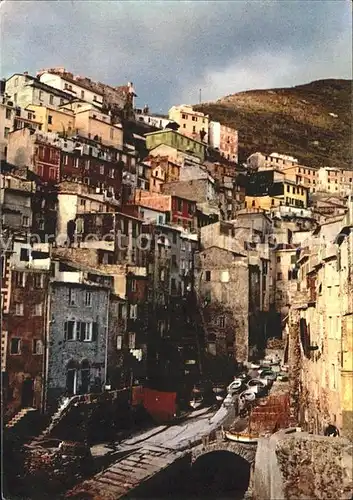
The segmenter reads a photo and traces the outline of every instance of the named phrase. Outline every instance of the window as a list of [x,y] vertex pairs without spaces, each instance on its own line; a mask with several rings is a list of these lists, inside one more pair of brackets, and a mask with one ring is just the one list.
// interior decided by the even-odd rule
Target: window
[[43,307],[42,303],[37,303],[39,304],[34,304],[34,312],[33,310],[34,316],[42,316],[43,312]]
[[41,274],[34,274],[33,277],[33,284],[34,288],[43,288],[43,275]]
[[10,130],[10,128],[6,127],[5,126],[4,133],[4,137],[7,138],[9,134]]
[[117,350],[121,350],[122,349],[122,345],[123,337],[120,335],[118,335],[117,338]]
[[21,354],[21,339],[19,338],[13,338],[11,339],[10,350],[10,354],[13,355]]
[[129,349],[135,349],[136,335],[135,333],[129,333]]
[[282,273],[277,273],[277,280],[279,281],[283,279],[283,277]]
[[110,131],[110,139],[114,139],[114,128],[111,128]]
[[74,289],[69,289],[69,305],[73,306],[76,305],[76,290]]
[[15,315],[18,316],[23,316],[24,312],[24,304],[22,303],[16,303],[15,306]]
[[224,328],[225,326],[225,318],[224,316],[220,316],[219,319],[219,324],[220,328]]
[[42,340],[38,339],[33,339],[32,350],[33,354],[38,355],[44,354],[43,353],[43,345]]
[[77,156],[74,160],[74,167],[78,168],[79,166],[79,159]]
[[25,285],[25,273],[21,272],[15,272],[14,274],[15,286],[23,288]]
[[82,89],[81,91],[81,99],[84,99],[85,95],[84,91]]
[[223,271],[221,271],[221,275],[220,278],[221,282],[226,283],[230,282],[229,281],[229,271],[227,270]]
[[101,165],[100,168],[100,174],[103,175],[104,175],[105,169],[104,170],[104,165]]
[[55,96],[51,95],[49,97],[49,103],[52,105],[54,102],[54,97]]
[[6,119],[11,119],[12,113],[11,114],[11,109],[6,109]]
[[130,305],[130,319],[134,319],[133,320],[137,319],[137,304],[132,304],[134,305]]
[[66,321],[64,325],[64,328],[65,340],[71,341],[76,340],[76,334],[75,321]]
[[114,178],[115,174],[115,173],[114,169],[110,169],[109,172],[109,176],[110,178]]
[[43,101],[43,91],[39,91],[39,100],[42,101]]
[[90,166],[90,160],[86,160],[85,167],[86,170],[89,170]]
[[211,281],[211,271],[206,271],[205,274],[205,281]]
[[126,315],[126,311],[125,304],[119,303],[118,306],[118,315],[119,319],[125,319]]
[[52,116],[50,115],[48,115],[48,124],[52,124]]
[[281,261],[281,257],[279,256],[278,255],[276,261],[277,259],[277,263],[280,263]]
[[136,291],[136,280],[132,279],[134,280],[131,280],[131,291],[134,292]]
[[87,342],[91,342],[92,341],[93,325],[91,322],[82,322],[78,321],[76,324],[76,339]]
[[194,124],[193,129],[193,133],[196,133],[196,127]]
[[92,293],[90,292],[85,292],[85,298],[84,300],[85,306],[90,307],[92,306]]
[[60,101],[60,105],[61,107],[64,103],[64,99],[61,98]]

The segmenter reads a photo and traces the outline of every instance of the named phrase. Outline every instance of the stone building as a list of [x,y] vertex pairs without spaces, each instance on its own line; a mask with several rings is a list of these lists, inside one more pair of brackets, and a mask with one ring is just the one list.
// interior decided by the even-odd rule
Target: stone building
[[195,286],[199,300],[199,306],[203,310],[205,341],[209,352],[213,355],[227,356],[238,362],[247,362],[249,353],[249,319],[248,315],[249,301],[249,271],[246,253],[239,253],[215,246],[211,246],[199,252],[195,268]]
[[48,337],[47,356],[48,360],[46,388],[46,409],[54,408],[58,403],[61,397],[102,391],[107,381],[107,344],[109,313],[109,295],[112,288],[112,277],[100,274],[94,270],[90,272],[79,267],[63,261],[56,261],[55,266],[55,276],[50,285],[50,303],[49,310],[50,324]]
[[293,374],[293,383],[298,383],[300,408],[299,415],[300,422],[310,431],[322,433],[328,424],[335,425],[343,435],[351,436],[352,400],[352,366],[351,362],[352,336],[352,326],[350,273],[352,254],[351,221],[349,212],[344,220],[339,220],[319,226],[304,243],[298,259],[298,292],[293,293],[291,302],[292,306],[289,312],[289,326],[290,356],[296,355],[296,370]]

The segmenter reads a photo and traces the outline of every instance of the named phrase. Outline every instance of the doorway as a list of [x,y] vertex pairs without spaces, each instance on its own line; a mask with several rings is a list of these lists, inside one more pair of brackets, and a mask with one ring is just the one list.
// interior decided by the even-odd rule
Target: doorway
[[24,380],[22,385],[21,400],[21,406],[24,408],[32,407],[33,405],[34,391],[34,386],[33,388],[34,383],[33,379],[28,377]]
[[74,361],[70,361],[67,366],[66,385],[66,389],[68,396],[72,396],[77,394],[78,378],[78,374],[77,365]]

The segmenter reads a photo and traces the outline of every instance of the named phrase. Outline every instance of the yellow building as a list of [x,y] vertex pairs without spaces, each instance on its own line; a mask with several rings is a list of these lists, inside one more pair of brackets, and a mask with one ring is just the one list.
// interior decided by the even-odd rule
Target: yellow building
[[71,135],[75,133],[75,117],[74,112],[64,108],[53,108],[48,106],[30,105],[25,109],[35,112],[36,120],[42,124],[41,130],[45,132],[50,132],[65,133]]
[[123,132],[121,124],[113,124],[110,116],[103,113],[90,105],[78,107],[75,111],[75,126],[78,134],[101,142],[106,145],[116,147],[123,147]]
[[282,206],[292,207],[298,209],[305,209],[308,205],[308,198],[309,188],[304,186],[298,186],[296,183],[289,180],[283,180],[285,181],[275,182],[269,186],[266,192],[251,196],[247,195],[245,199],[245,208],[256,208],[269,211],[270,210]]
[[173,106],[169,111],[169,119],[176,122],[180,125],[179,132],[187,136],[200,141],[207,142],[208,140],[209,116],[202,113],[193,110],[192,106],[186,105],[182,105],[178,106]]

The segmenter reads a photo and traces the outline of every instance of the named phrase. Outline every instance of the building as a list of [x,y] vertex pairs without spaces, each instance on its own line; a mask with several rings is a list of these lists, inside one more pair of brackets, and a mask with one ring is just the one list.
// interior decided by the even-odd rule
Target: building
[[[165,147],[179,151],[184,155],[193,157],[194,156],[198,158],[201,162],[205,160],[206,144],[198,140],[186,136],[174,130],[167,129],[165,130],[159,131],[146,134],[146,147],[150,152],[159,146],[163,145]],[[160,148],[156,154],[164,155],[165,154]]]
[[167,116],[161,115],[154,115],[149,112],[149,108],[147,106],[142,109],[135,109],[135,120],[138,122],[148,124],[148,125],[157,129],[174,128],[176,131],[180,126],[175,122],[171,121]]
[[50,314],[51,320],[48,337],[48,375],[46,387],[46,409],[56,409],[61,397],[92,392],[103,392],[107,379],[107,340],[108,328],[109,296],[112,285],[112,278],[101,274],[96,271],[82,270],[78,266],[58,260],[55,264],[55,276],[50,285]]
[[176,122],[179,126],[180,133],[195,140],[205,142],[207,143],[208,139],[209,117],[201,112],[194,111],[191,105],[181,105],[179,106],[173,106],[169,111],[168,115],[170,120]]
[[144,161],[144,164],[149,166],[149,190],[152,192],[160,193],[162,189],[163,184],[167,182],[171,182],[178,181],[180,173],[180,165],[170,160],[168,156],[161,156],[160,155],[147,157]]
[[45,347],[47,343],[48,301],[48,291],[50,260],[48,252],[39,253],[34,251],[28,243],[14,242],[13,251],[10,261],[9,308],[3,319],[2,328],[6,334],[7,354],[6,358],[7,390],[6,413],[10,416],[17,412],[21,408],[32,407],[43,410],[44,401],[45,373]]
[[196,264],[195,285],[204,321],[205,342],[209,353],[214,356],[219,355],[226,358],[230,357],[233,361],[244,362],[248,361],[249,331],[248,315],[249,297],[249,272],[246,255],[215,246],[211,246],[199,252]]
[[292,181],[286,179],[282,173],[274,170],[266,170],[257,172],[250,174],[247,181],[246,190],[245,208],[257,208],[269,211],[278,208],[280,205],[300,209],[306,209],[308,205],[308,197],[309,189]]
[[[74,112],[75,120],[75,130],[77,135],[103,143],[105,145],[121,149],[124,143],[123,132],[122,127],[120,123],[113,123],[111,116],[102,112],[89,104],[83,104],[81,105],[75,106]],[[72,107],[70,104],[61,108],[64,110],[70,111]]]
[[5,93],[11,100],[15,106],[19,106],[24,109],[29,105],[50,106],[57,108],[73,99],[73,95],[68,92],[58,88],[48,85],[37,78],[31,76],[26,73],[21,74],[15,74],[6,80]]
[[297,367],[293,375],[293,383],[300,384],[301,389],[299,397],[300,404],[299,419],[302,425],[313,432],[321,434],[329,424],[336,426],[343,436],[352,437],[352,363],[351,359],[352,339],[352,291],[350,274],[352,255],[351,211],[342,219],[323,224],[314,231],[303,244],[297,264],[299,281],[298,292],[292,295],[291,306],[289,313],[289,361]]
[[26,109],[33,112],[37,122],[41,124],[40,130],[44,132],[56,132],[68,136],[74,135],[76,131],[75,126],[75,116],[74,112],[64,107],[44,106],[29,104]]
[[274,153],[267,155],[258,152],[249,156],[247,160],[247,166],[250,171],[254,171],[275,170],[284,173],[285,179],[290,181],[295,182],[308,188],[310,193],[316,193],[319,189],[319,176],[317,168],[300,165],[297,159],[291,156]]
[[341,196],[347,196],[353,192],[353,171],[335,168],[327,167],[322,167],[317,170],[318,182],[318,190],[323,192]]
[[111,111],[113,116],[119,116],[119,111],[128,111],[126,117],[133,116],[135,92],[132,82],[130,82],[126,85],[112,87],[113,86],[94,81],[89,78],[73,74],[62,67],[53,68],[40,70],[37,75],[41,81],[53,87],[64,90],[66,92],[70,93],[73,97],[94,105],[97,108],[103,109]]
[[140,190],[136,190],[134,204],[144,206],[159,211],[168,213],[166,222],[169,224],[178,226],[188,230],[191,232],[196,231],[197,227],[196,208],[196,202],[192,200],[184,198],[180,196],[168,195],[156,193],[150,193]]
[[59,181],[60,177],[60,149],[55,141],[56,135],[51,136],[37,131],[35,132],[27,128],[24,128],[10,133],[8,137],[8,146],[7,157],[10,164],[20,168],[26,167],[37,175],[41,181],[55,183]]
[[1,221],[2,231],[7,230],[9,234],[18,233],[26,233],[30,231],[32,226],[32,200],[35,194],[36,190],[35,182],[29,181],[24,177],[9,172],[0,174],[0,189]]
[[75,226],[72,226],[72,237],[76,246],[83,249],[100,250],[99,263],[122,264],[128,264],[134,266],[138,266],[143,264],[144,245],[142,239],[142,220],[119,212],[111,213],[102,212],[104,213],[83,213],[77,216],[75,222]]
[[219,152],[221,156],[234,163],[238,163],[238,131],[232,128],[215,121],[209,121],[209,127],[208,142],[210,146]]

